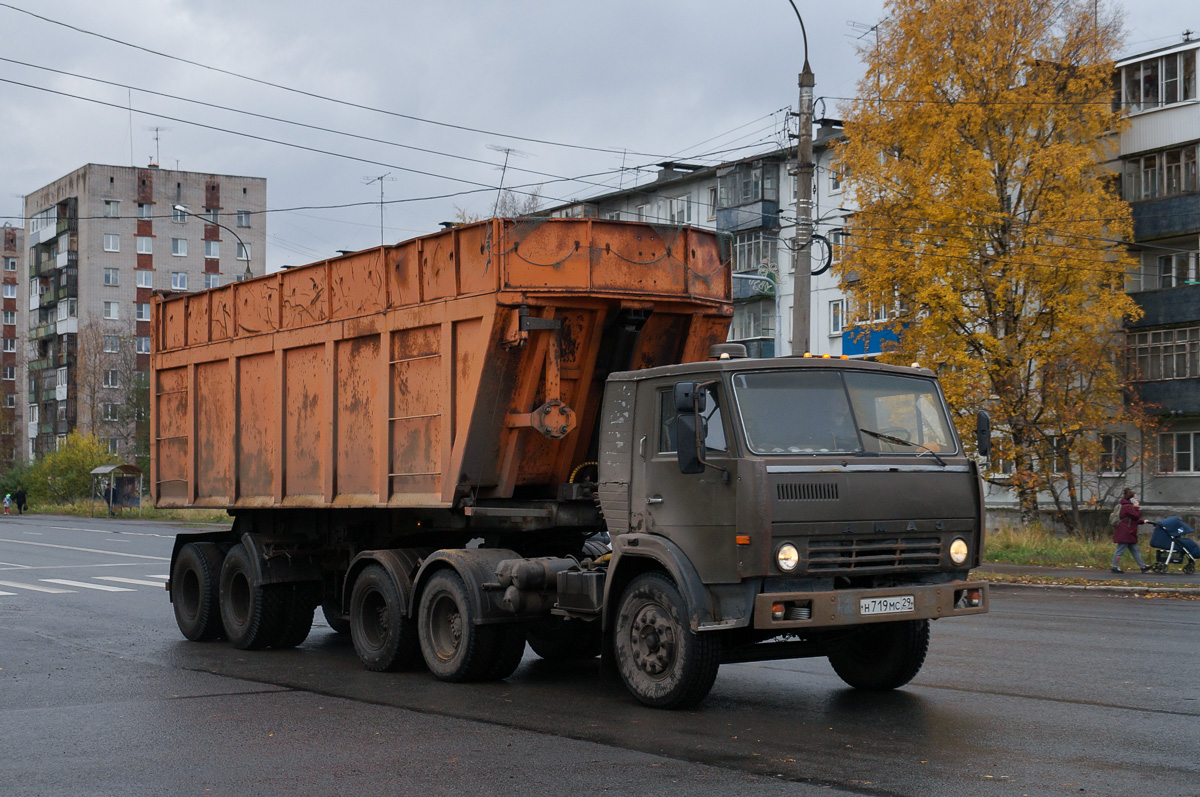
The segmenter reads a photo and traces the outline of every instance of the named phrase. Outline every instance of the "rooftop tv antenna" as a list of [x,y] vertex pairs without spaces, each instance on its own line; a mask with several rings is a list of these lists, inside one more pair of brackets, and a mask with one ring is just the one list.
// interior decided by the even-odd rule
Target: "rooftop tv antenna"
[[497,215],[503,189],[503,184],[509,158],[513,155],[527,158],[530,154],[511,148],[498,145],[488,144],[487,147],[492,150],[504,153],[505,158],[501,170],[501,177],[497,195],[492,214],[493,217]]
[[379,202],[380,212],[380,223],[381,247],[385,245],[384,232],[384,182],[394,182],[397,178],[390,177],[390,172],[375,177],[367,176],[363,177],[364,185],[369,185],[378,181],[380,190],[380,198]]

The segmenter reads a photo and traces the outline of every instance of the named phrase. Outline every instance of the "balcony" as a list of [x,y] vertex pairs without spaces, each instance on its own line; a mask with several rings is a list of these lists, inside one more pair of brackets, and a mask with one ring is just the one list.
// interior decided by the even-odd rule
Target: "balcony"
[[1130,295],[1143,311],[1142,317],[1129,325],[1129,329],[1143,329],[1195,321],[1200,319],[1200,285],[1184,285],[1179,287],[1139,292]]
[[1200,231],[1200,194],[1193,193],[1157,199],[1135,202],[1131,204],[1135,242],[1177,235],[1194,234]]
[[68,385],[62,384],[64,385],[57,385],[55,389],[55,399],[60,402],[68,400]]
[[1200,379],[1178,379],[1164,381],[1133,383],[1141,400],[1151,405],[1157,413],[1194,416],[1200,415]]
[[717,210],[716,225],[717,229],[724,232],[735,232],[762,228],[769,229],[776,229],[780,228],[778,202],[771,200],[763,200],[756,202]]

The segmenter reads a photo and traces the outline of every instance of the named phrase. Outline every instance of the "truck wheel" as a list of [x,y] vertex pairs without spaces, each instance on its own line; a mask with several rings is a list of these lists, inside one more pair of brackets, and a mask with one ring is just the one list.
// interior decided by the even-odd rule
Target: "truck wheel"
[[373,671],[393,671],[413,665],[419,656],[414,622],[405,616],[400,592],[385,568],[376,563],[366,567],[355,580],[350,607],[350,631],[355,650],[366,669]]
[[505,679],[513,674],[521,663],[526,645],[525,631],[519,624],[511,624],[488,627],[485,630],[494,630],[496,635],[489,665],[479,678],[483,681],[492,681]]
[[653,707],[666,708],[684,708],[698,703],[709,693],[717,675],[720,662],[720,639],[715,635],[693,633],[688,626],[686,605],[675,584],[662,573],[646,573],[634,579],[625,590],[621,598],[614,628],[614,647],[617,667],[626,686],[639,702]]
[[470,604],[464,582],[456,572],[447,569],[437,572],[431,577],[422,594],[418,616],[418,633],[421,651],[428,667],[440,681],[461,682],[479,680],[488,670],[497,640],[497,627],[478,625],[472,622]]
[[268,589],[279,590],[282,607],[281,633],[273,646],[278,649],[293,648],[304,642],[311,631],[315,610],[315,587],[306,583],[273,585]]
[[345,635],[349,634],[351,630],[350,623],[342,614],[340,606],[329,603],[323,603],[321,606],[322,613],[326,622],[333,631],[340,635]]
[[561,661],[594,658],[600,654],[602,645],[602,637],[598,623],[559,617],[551,615],[525,623],[525,632],[529,645],[540,658],[550,661]]
[[270,646],[278,639],[282,629],[283,611],[281,595],[278,591],[264,586],[253,586],[253,569],[245,545],[239,544],[229,550],[222,565],[220,577],[220,614],[229,640],[236,647],[244,650],[259,649]]
[[221,552],[219,546],[210,542],[187,543],[181,548],[173,569],[171,579],[171,598],[178,627],[186,638],[193,641],[208,641],[216,638],[224,633],[220,612],[218,596],[218,585],[221,568]]
[[844,649],[829,656],[830,664],[841,679],[854,688],[871,691],[884,691],[898,688],[912,680],[922,667],[928,649],[930,634],[928,620],[912,620],[870,625],[858,630]]

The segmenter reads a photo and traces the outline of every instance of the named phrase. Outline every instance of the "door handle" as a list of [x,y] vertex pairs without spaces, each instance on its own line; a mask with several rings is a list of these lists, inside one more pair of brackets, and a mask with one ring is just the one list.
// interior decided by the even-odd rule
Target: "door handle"
[[652,497],[648,497],[645,499],[647,504],[658,504],[663,503],[663,498],[659,496]]

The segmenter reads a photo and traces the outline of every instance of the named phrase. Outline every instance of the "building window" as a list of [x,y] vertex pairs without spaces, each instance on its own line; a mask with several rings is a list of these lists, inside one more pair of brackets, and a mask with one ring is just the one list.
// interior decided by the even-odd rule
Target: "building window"
[[2,323],[5,325],[15,325],[16,321],[16,312],[11,310],[2,311]]
[[834,165],[829,168],[829,193],[834,194],[841,193],[843,188],[845,173],[843,169],[840,165]]
[[103,250],[107,252],[120,252],[119,235],[117,234],[113,234],[107,233],[103,235]]
[[137,218],[145,220],[151,219],[152,217],[153,206],[148,203],[138,203],[137,208]]
[[4,337],[2,347],[4,352],[15,352],[17,348],[17,343],[16,338]]
[[251,215],[250,211],[237,211],[236,216],[236,227],[243,227],[247,228],[251,226]]
[[119,207],[121,203],[117,200],[103,200],[103,215],[107,218],[119,218],[120,214]]
[[776,235],[761,232],[740,233],[735,236],[734,267],[734,272],[758,271],[764,267],[771,271],[775,271],[777,240]]
[[1196,73],[1196,49],[1184,52],[1174,53],[1141,61],[1123,66],[1120,70],[1123,95],[1121,99],[1127,112],[1138,112],[1197,98]]
[[4,271],[17,271],[17,259],[12,257],[4,257]]
[[773,338],[775,318],[773,304],[768,301],[756,301],[754,302],[743,302],[735,304],[729,339],[734,340],[744,340],[754,338]]
[[708,190],[708,196],[707,219],[712,220],[716,219],[716,214],[718,198],[718,192],[716,187],[710,187]]
[[114,301],[105,301],[103,304],[103,317],[108,320],[119,320],[119,303]]
[[139,288],[153,288],[153,271],[145,270],[139,270],[135,272],[136,276],[136,286]]
[[204,243],[204,258],[215,259],[219,258],[219,241],[211,240],[206,240]]
[[172,255],[177,256],[187,256],[187,240],[182,238],[172,238]]
[[184,223],[187,219],[187,212],[177,207],[172,207],[172,221],[179,223]]
[[103,351],[107,353],[117,353],[119,350],[119,337],[114,335],[104,335]]
[[217,274],[204,274],[204,289],[210,289],[219,287],[220,283],[220,276]]
[[1101,435],[1100,439],[1101,443],[1100,472],[1105,473],[1123,473],[1127,468],[1127,444],[1124,435]]
[[778,201],[777,164],[757,161],[725,168],[718,171],[718,203],[721,208],[727,208],[759,201]]
[[141,254],[148,255],[152,254],[152,238],[148,236],[136,236],[136,253]]
[[150,303],[136,303],[135,308],[135,317],[137,321],[150,321]]
[[1197,168],[1197,144],[1189,145],[1133,158],[1125,161],[1124,198],[1128,201],[1136,201],[1165,196],[1172,196],[1196,192],[1200,187],[1200,179]]
[[116,369],[107,369],[105,372],[103,387],[110,388],[121,388],[120,372]]
[[219,211],[215,208],[205,208],[203,214],[206,221],[214,224],[218,223]]
[[119,419],[119,405],[112,403],[105,403],[103,409],[103,419],[107,421],[115,421]]
[[139,336],[136,341],[136,354],[151,354],[151,339],[147,336]]
[[250,249],[248,244],[238,242],[236,245],[236,259],[240,261],[248,261],[250,258]]
[[119,270],[115,268],[104,268],[103,273],[103,284],[107,286],[115,286],[119,284]]
[[12,365],[5,365],[3,368],[3,381],[15,381],[16,377],[16,367]]
[[691,197],[689,196],[667,198],[667,209],[668,221],[673,224],[689,224],[691,221]]
[[645,222],[649,220],[650,207],[649,204],[641,204],[636,206],[636,220],[639,222]]
[[1133,333],[1128,336],[1126,356],[1128,378],[1133,381],[1161,381],[1191,378],[1200,376],[1200,326],[1180,329]]
[[[3,293],[3,298],[16,298],[17,294],[16,285],[9,283],[4,284],[2,289]],[[38,281],[36,279],[34,283],[35,285]],[[33,293],[33,295],[37,295],[37,293]]]
[[845,328],[845,299],[837,299],[829,302],[829,336],[840,336]]
[[1158,469],[1160,473],[1191,473],[1197,470],[1197,459],[1194,455],[1198,434],[1190,431],[1158,434]]
[[172,290],[181,291],[187,290],[187,272],[172,272],[171,278]]
[[1060,435],[1050,435],[1042,447],[1042,456],[1043,464],[1048,465],[1051,473],[1058,474],[1066,473],[1068,469],[1068,454],[1066,438]]

